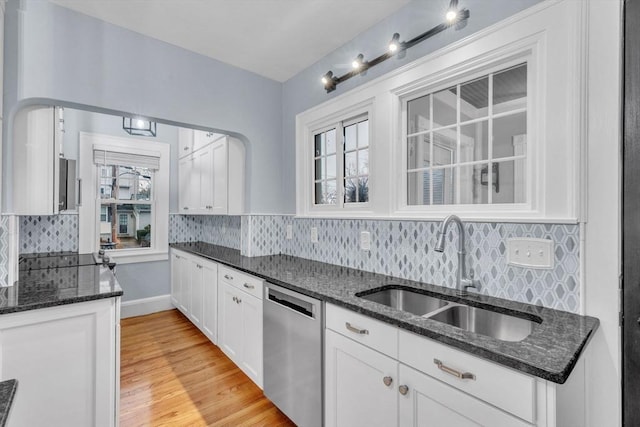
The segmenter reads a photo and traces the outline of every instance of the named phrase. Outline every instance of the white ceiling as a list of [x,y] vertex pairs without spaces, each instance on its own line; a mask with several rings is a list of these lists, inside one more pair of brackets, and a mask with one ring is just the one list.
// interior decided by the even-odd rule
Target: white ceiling
[[113,24],[259,74],[278,81],[283,82],[314,63],[406,4],[410,0],[49,0],[54,3]]

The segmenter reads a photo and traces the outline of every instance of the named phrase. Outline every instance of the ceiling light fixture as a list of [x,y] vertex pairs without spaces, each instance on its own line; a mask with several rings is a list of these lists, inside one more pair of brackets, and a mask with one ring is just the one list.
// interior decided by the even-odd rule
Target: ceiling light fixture
[[128,134],[136,136],[140,136],[155,137],[157,133],[157,129],[156,122],[137,117],[135,118],[127,117],[123,117],[123,128]]
[[444,22],[405,42],[400,42],[400,37],[398,33],[394,33],[385,53],[369,61],[364,61],[364,55],[360,54],[352,63],[352,70],[339,77],[334,76],[332,70],[326,73],[321,80],[327,93],[332,92],[338,84],[343,82],[390,58],[400,51],[405,50],[446,30],[451,27],[457,29],[461,28],[470,16],[470,12],[467,8],[458,10],[458,0],[450,0],[449,6],[444,18]]

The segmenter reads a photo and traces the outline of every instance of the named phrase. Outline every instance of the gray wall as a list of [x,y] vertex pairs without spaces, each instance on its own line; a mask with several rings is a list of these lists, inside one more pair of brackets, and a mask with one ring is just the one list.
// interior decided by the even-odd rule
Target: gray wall
[[403,58],[394,57],[367,71],[365,75],[357,76],[339,85],[334,92],[327,94],[320,82],[320,77],[331,69],[337,77],[349,71],[350,63],[359,53],[363,53],[365,59],[371,59],[383,53],[394,32],[398,32],[401,40],[408,40],[442,22],[449,0],[414,0],[392,15],[388,17],[284,83],[283,90],[283,98],[282,133],[283,137],[282,154],[282,186],[283,194],[292,196],[284,198],[283,213],[295,213],[295,141],[295,119],[296,115],[312,107],[344,93],[360,85],[465,37],[533,5],[542,0],[460,0],[459,6],[470,10],[471,15],[465,28],[458,30],[450,29],[407,50]]
[[[56,100],[68,105],[78,104],[121,112],[129,112],[159,119],[237,133],[244,139],[248,149],[248,190],[246,202],[248,213],[278,213],[283,203],[280,170],[282,110],[282,84],[255,74],[112,25],[44,1],[32,0],[10,0],[7,6],[5,47],[5,114],[9,120],[21,104],[36,98]],[[11,184],[6,178],[11,173],[10,144],[4,144],[4,191],[6,200],[11,195]],[[8,129],[7,120],[5,124],[5,136]],[[9,203],[2,206],[10,209]]]

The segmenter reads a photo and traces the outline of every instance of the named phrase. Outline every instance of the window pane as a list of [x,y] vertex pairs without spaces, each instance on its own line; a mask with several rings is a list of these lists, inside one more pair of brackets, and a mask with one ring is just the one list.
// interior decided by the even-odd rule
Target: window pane
[[100,210],[100,247],[103,249],[121,249],[147,247],[151,246],[151,214],[152,206],[149,204],[102,204]]
[[326,158],[322,157],[320,158],[315,160],[315,180],[327,179],[326,178],[326,169],[325,171]]
[[331,180],[329,181],[323,181],[315,183],[315,204],[334,204],[337,202],[336,191],[336,180]]
[[413,169],[427,167],[430,165],[430,134],[424,134],[417,136],[408,138],[408,146],[407,157],[408,155],[407,165],[408,169]]
[[526,202],[526,161],[524,159],[518,160],[495,163],[494,176],[496,176],[495,185],[493,187],[492,199],[494,204],[513,203],[522,203]]
[[407,125],[408,127],[407,134],[411,134],[431,129],[430,128],[430,94],[410,101],[407,104]]
[[335,178],[336,176],[337,162],[337,157],[335,154],[326,157],[326,177],[329,178]]
[[[516,155],[514,143],[519,140],[526,137],[527,130],[526,113],[522,112],[517,114],[494,119],[493,128],[493,158],[510,157]],[[518,152],[517,154],[523,154],[525,152]]]
[[369,201],[368,192],[369,189],[368,184],[368,176],[364,176],[366,177],[359,177],[358,182],[358,201],[361,202],[367,202]]
[[461,162],[465,162],[481,160],[488,160],[488,121],[483,121],[461,126],[461,152],[460,154]]
[[460,166],[460,176],[459,180],[460,186],[460,204],[484,204],[488,203],[488,187],[486,183],[482,184],[483,176],[486,180],[486,172],[489,164],[482,164],[478,165]]
[[344,202],[347,203],[352,203],[357,202],[357,178],[347,178],[344,182],[345,189]]
[[360,175],[364,175],[368,174],[369,170],[369,164],[368,149],[363,149],[358,151],[358,174]]
[[358,142],[358,148],[367,147],[369,144],[369,121],[365,120],[357,124]]
[[100,199],[135,200],[151,200],[151,183],[152,173],[149,169],[143,168],[123,166],[108,165],[100,168],[99,174],[100,186]]
[[527,85],[527,67],[525,63],[507,70],[494,74],[493,79],[493,113],[495,114],[512,110],[526,107]]
[[331,154],[336,152],[336,131],[337,130],[333,129],[326,132],[326,152],[327,154]]
[[488,96],[489,98],[488,84],[489,78],[487,76],[474,80],[461,85],[460,90],[461,105],[460,107],[461,121],[469,120],[487,116],[488,112]]
[[326,153],[325,146],[325,133],[319,133],[321,134],[316,134],[314,138],[314,143],[315,157],[318,157]]
[[409,172],[407,175],[407,205],[430,205],[430,170],[425,171]]
[[455,186],[455,168],[446,168],[442,169],[437,169],[433,170],[433,205],[450,204],[454,204],[455,202],[454,194]]
[[456,162],[457,139],[456,128],[434,132],[433,135],[434,140],[433,157],[433,165],[449,165]]
[[456,86],[433,94],[433,105],[434,127],[441,127],[450,125],[457,122],[457,93]]
[[345,176],[352,176],[357,175],[357,152],[351,152],[345,153],[344,158],[344,168]]
[[353,124],[344,128],[344,146],[345,151],[354,150],[357,146],[357,124]]

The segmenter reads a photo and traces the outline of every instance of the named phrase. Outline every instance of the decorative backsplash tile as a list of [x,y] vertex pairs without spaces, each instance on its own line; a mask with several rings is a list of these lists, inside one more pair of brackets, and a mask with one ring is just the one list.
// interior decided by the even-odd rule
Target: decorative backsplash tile
[[239,250],[241,241],[241,217],[237,216],[215,215],[216,216],[182,215],[173,214],[169,216],[169,243],[200,241],[227,247]]
[[285,235],[284,216],[278,215],[247,215],[242,217],[243,237],[242,254],[246,256],[261,256],[281,253]]
[[9,281],[8,272],[9,244],[9,218],[5,216],[1,216],[0,219],[0,286],[7,286]]
[[20,216],[19,221],[19,253],[35,253],[68,251],[77,252],[79,239],[78,232],[78,218],[77,214],[60,214],[62,215],[40,216]]

